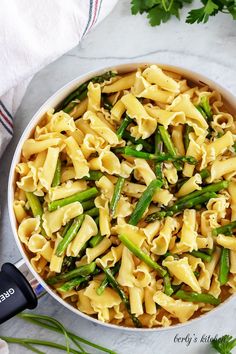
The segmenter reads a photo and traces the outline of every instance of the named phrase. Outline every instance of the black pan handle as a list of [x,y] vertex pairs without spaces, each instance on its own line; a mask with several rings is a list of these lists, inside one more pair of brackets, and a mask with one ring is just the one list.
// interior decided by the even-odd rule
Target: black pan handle
[[24,276],[13,264],[9,263],[5,263],[2,267],[0,273],[0,324],[6,321],[12,317],[19,313],[25,309],[34,309],[37,305],[38,301],[36,295],[27,279]]

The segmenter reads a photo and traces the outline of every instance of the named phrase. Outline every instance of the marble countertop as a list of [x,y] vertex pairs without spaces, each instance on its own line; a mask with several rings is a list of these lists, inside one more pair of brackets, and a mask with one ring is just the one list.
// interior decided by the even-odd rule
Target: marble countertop
[[[0,227],[0,264],[9,261],[14,263],[20,259],[20,255],[11,232],[7,209],[7,181],[9,169],[15,147],[26,125],[35,112],[46,99],[58,89],[73,78],[88,71],[112,65],[118,63],[152,61],[182,66],[194,70],[207,76],[229,89],[232,93],[236,94],[236,82],[235,78],[236,66],[236,23],[227,16],[222,14],[210,20],[206,25],[189,25],[174,19],[160,27],[153,28],[148,25],[145,16],[131,16],[129,0],[120,0],[111,14],[75,48],[39,72],[32,80],[20,107],[16,115],[13,139],[0,163],[1,172],[0,179],[1,222]],[[134,349],[137,354],[145,353],[150,354],[156,353],[169,354],[173,353],[180,354],[205,354],[210,353],[208,341],[210,336],[229,334],[236,335],[236,299],[231,300],[215,313],[205,318],[194,322],[188,326],[157,333],[130,333],[120,330],[108,329],[90,322],[77,316],[61,306],[52,298],[47,295],[40,299],[37,312],[51,315],[56,318],[63,319],[63,323],[74,331],[87,338],[111,348],[121,354],[130,354]],[[0,327],[0,334],[10,336],[30,336],[40,338],[49,337],[45,330],[40,330],[32,325],[24,324],[19,318],[15,318]],[[16,346],[11,346],[11,353],[24,354],[27,350]],[[51,340],[58,341],[58,336],[52,332],[49,336]],[[57,353],[50,349],[47,353]],[[176,339],[182,337],[182,343]]]

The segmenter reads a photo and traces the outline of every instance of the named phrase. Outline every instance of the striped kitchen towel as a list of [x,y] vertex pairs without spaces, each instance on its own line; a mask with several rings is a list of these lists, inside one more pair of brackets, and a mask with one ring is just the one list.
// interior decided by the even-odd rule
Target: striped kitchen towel
[[0,66],[0,158],[3,153],[13,134],[14,124],[14,115],[25,93],[27,86],[35,73],[54,60],[77,45],[82,38],[111,11],[118,0],[20,0],[1,0],[0,23],[0,45],[1,49]]

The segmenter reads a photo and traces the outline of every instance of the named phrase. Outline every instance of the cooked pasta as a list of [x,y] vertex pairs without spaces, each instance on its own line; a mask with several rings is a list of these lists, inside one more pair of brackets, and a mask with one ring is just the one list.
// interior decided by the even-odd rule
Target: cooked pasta
[[23,144],[21,158],[15,168],[16,176],[15,197],[13,205],[20,239],[33,267],[54,290],[58,295],[82,312],[99,320],[121,326],[164,327],[188,321],[212,309],[236,291],[235,280],[236,264],[236,184],[234,176],[236,172],[235,120],[219,93],[206,86],[192,82],[178,74],[163,70],[156,65],[146,65],[133,72],[123,74],[112,72],[93,78],[69,95],[60,105],[60,110],[50,109],[38,124],[30,137]]

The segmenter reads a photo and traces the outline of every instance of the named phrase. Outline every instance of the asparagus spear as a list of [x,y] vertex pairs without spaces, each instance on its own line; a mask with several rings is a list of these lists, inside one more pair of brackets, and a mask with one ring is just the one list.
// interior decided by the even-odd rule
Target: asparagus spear
[[71,219],[65,226],[64,228],[61,237],[62,235],[63,239],[66,234],[68,230],[71,226],[73,222],[73,219]]
[[78,256],[76,257],[80,258],[84,255],[86,250],[88,246],[88,242],[89,241],[85,242],[79,252]]
[[80,276],[86,277],[94,272],[96,267],[96,263],[94,262],[92,262],[92,263],[84,265],[81,266],[71,271],[64,273],[62,273],[47,279],[46,281],[48,285],[53,285],[61,281],[67,281],[77,277]]
[[[161,140],[161,135],[159,131],[160,130],[156,130],[155,135],[155,155],[161,154],[162,152],[163,146],[163,142]],[[163,180],[162,169],[162,163],[158,162],[155,162],[155,173],[157,178],[161,180]]]
[[173,296],[178,290],[180,290],[183,284],[184,283],[181,283],[177,285],[172,285],[173,292]]
[[177,204],[179,205],[174,205],[167,210],[172,211],[175,213],[179,210],[189,209],[193,207],[196,207],[203,204],[212,198],[216,198],[217,196],[218,195],[214,192],[211,192],[209,191],[202,194],[198,195],[197,195],[192,199],[186,200],[181,203]]
[[89,176],[86,176],[82,178],[83,180],[94,181],[99,180],[103,175],[103,173],[99,171],[92,170],[90,171],[89,172]]
[[25,192],[27,200],[28,200],[30,207],[32,211],[32,213],[34,217],[39,216],[41,217],[43,213],[43,209],[40,202],[38,198],[34,193],[30,192]]
[[75,263],[77,259],[77,257],[67,256],[66,255],[63,259],[62,267],[61,269],[61,273],[65,273],[66,272],[74,269],[75,267]]
[[203,108],[199,105],[197,106],[196,107],[200,113],[201,113],[205,120],[209,120],[208,119],[207,115]]
[[216,228],[212,230],[212,234],[213,236],[217,236],[218,234],[231,235],[232,235],[233,230],[236,228],[236,221],[234,221],[226,225]]
[[[155,174],[157,178],[161,181],[162,181],[162,182],[165,186],[166,184],[164,184],[164,182],[162,172],[162,164],[161,162],[157,162],[155,165]],[[166,183],[166,179],[165,182]]]
[[39,199],[34,193],[30,192],[25,192],[27,200],[28,200],[32,213],[34,217],[40,216],[40,220],[41,234],[45,237],[47,237],[47,235],[42,225],[42,221],[43,209],[39,200]]
[[95,247],[103,240],[104,236],[103,237],[99,231],[98,234],[94,236],[89,240],[89,244],[91,247]]
[[121,195],[121,192],[125,182],[125,178],[123,177],[119,177],[115,186],[113,196],[110,205],[110,210],[112,218],[113,218],[116,210],[117,205]]
[[129,224],[133,225],[137,225],[141,218],[142,218],[143,214],[150,204],[152,200],[153,196],[157,189],[159,189],[162,185],[162,181],[161,181],[158,179],[156,179],[151,182],[143,193],[138,201],[132,214],[129,220]]
[[160,211],[149,214],[145,219],[145,220],[147,223],[152,222],[157,220],[161,220],[166,217],[169,216],[170,216],[170,217],[174,215],[174,212],[172,211],[164,210],[166,211],[162,210],[164,211]]
[[71,290],[78,286],[79,286],[84,282],[88,283],[87,282],[89,279],[89,275],[88,277],[84,277],[80,276],[66,282],[58,288],[56,289],[63,292],[71,291],[69,290]]
[[200,190],[195,191],[183,197],[178,199],[172,207],[171,211],[172,210],[175,210],[176,206],[192,199],[206,193],[207,192],[217,192],[219,191],[227,188],[229,183],[228,181],[222,181],[220,182],[208,185]]
[[134,145],[135,144],[130,144],[126,146],[128,146],[128,147],[137,151],[142,151],[143,147],[142,144]]
[[66,99],[62,102],[57,111],[61,109],[67,112],[68,113],[72,111],[75,105],[67,106],[71,103],[76,103],[71,101],[77,101],[76,104],[87,96],[87,88],[90,82],[97,83],[101,83],[117,75],[114,71],[109,71],[103,74],[104,75],[97,76],[87,81],[81,85],[79,87],[66,97]]
[[138,258],[148,265],[150,267],[158,272],[160,276],[164,277],[167,273],[167,271],[161,266],[157,263],[158,262],[153,261],[151,257],[145,253],[132,242],[127,236],[123,235],[119,235],[118,237],[120,240],[130,251],[132,253]]
[[56,169],[54,175],[52,183],[52,187],[56,187],[56,186],[60,185],[61,181],[61,163],[60,156],[57,161]]
[[212,120],[212,112],[211,107],[209,101],[209,97],[207,96],[203,96],[201,97],[200,106],[204,111],[208,119],[208,120]]
[[83,207],[83,211],[86,211],[91,209],[95,207],[94,199],[92,199],[81,203],[82,207]]
[[208,200],[217,196],[214,192],[207,192],[207,193],[197,196],[191,200],[187,200],[187,201],[181,204],[173,206],[169,208],[164,211],[159,211],[151,214],[146,217],[145,221],[148,222],[152,222],[156,220],[159,220],[167,216],[172,216],[177,213],[180,212],[185,209],[190,209],[200,204],[202,204],[208,201]]
[[148,159],[154,159],[157,157],[153,154],[147,153],[148,152],[139,151],[131,147],[127,146],[126,147],[118,148],[113,149],[114,153],[118,154],[120,153],[125,155],[130,156],[141,158]]
[[189,145],[190,139],[189,140],[189,135],[193,130],[193,128],[186,124],[185,126],[184,137],[184,141],[185,151],[186,153]]
[[87,96],[87,89],[83,91],[77,96],[77,98],[73,100],[64,108],[63,109],[64,112],[70,114],[74,109],[78,103],[84,100]]
[[176,297],[183,300],[191,302],[199,302],[206,303],[214,305],[219,305],[221,301],[219,298],[215,298],[213,295],[209,294],[203,294],[205,293],[200,294],[195,292],[187,292],[183,290],[179,290],[175,293],[175,297]]
[[154,138],[155,140],[155,147],[154,152],[155,150],[155,155],[161,154],[163,151],[163,143],[161,135],[159,130],[157,129],[156,129]]
[[97,226],[99,226],[99,216],[94,219],[94,220]]
[[117,135],[120,139],[122,138],[125,131],[129,124],[133,121],[132,118],[131,118],[127,115],[126,115],[117,131],[116,135],[117,133]]
[[106,94],[102,94],[103,107],[109,111],[113,108],[111,107],[113,107]]
[[97,217],[99,214],[99,209],[95,207],[89,210],[85,211],[85,215],[86,214],[92,217]]
[[204,169],[198,173],[200,174],[200,175],[202,179],[203,180],[209,177],[210,175],[210,171],[209,173],[208,169]]
[[127,146],[125,147],[117,148],[113,149],[113,152],[117,154],[122,154],[139,158],[142,158],[146,160],[154,160],[157,162],[171,161],[171,162],[175,161],[179,161],[186,162],[190,164],[196,164],[197,162],[195,158],[191,156],[172,156],[169,154],[163,154],[157,155],[150,153],[141,151],[137,151],[131,147]]
[[134,144],[142,145],[142,146],[147,152],[151,152],[152,150],[152,145],[147,142],[146,140],[142,139],[141,138],[136,140],[135,138],[131,136],[129,132],[125,130],[122,136],[125,139],[133,143]]
[[161,135],[162,140],[167,150],[171,155],[176,156],[177,156],[177,154],[172,142],[170,136],[168,132],[165,128],[165,127],[161,125],[160,124],[158,128]]
[[225,285],[227,283],[230,269],[229,258],[229,249],[223,248],[221,250],[220,262],[219,271],[219,281],[221,285]]
[[171,296],[172,295],[174,291],[171,285],[170,277],[168,272],[167,272],[163,279],[164,281],[164,293],[169,296]]
[[210,249],[208,248],[202,249],[205,251],[203,252],[209,255],[212,256],[215,250],[214,248]]
[[131,313],[130,304],[129,300],[125,293],[116,280],[111,271],[109,268],[104,268],[104,271],[105,273],[109,283],[116,292],[117,292],[125,306],[127,310],[130,315],[135,326],[139,328],[142,327],[141,323],[137,317],[133,314]]
[[[204,95],[201,99],[200,104],[197,106],[196,107],[200,113],[201,113],[205,120],[209,123],[212,121],[212,113],[211,108],[209,102],[209,97],[205,96]],[[208,132],[207,138],[211,138],[213,129],[212,128],[210,124],[207,130]]]
[[200,258],[205,261],[208,262],[210,262],[212,260],[212,256],[203,252],[199,251],[193,251],[188,254],[195,256],[194,257]]
[[75,202],[77,201],[80,202],[86,201],[97,196],[98,195],[98,191],[96,187],[92,187],[84,191],[76,193],[71,196],[67,197],[66,198],[53,201],[52,202],[48,204],[48,209],[50,212],[56,210],[56,209]]
[[[164,126],[159,125],[159,127],[158,128],[161,135],[161,137],[166,148],[168,152],[171,156],[177,157],[177,153],[175,148],[171,140],[171,138],[168,132],[164,127]],[[174,166],[175,166],[177,170],[181,170],[182,168],[181,163],[177,162],[174,162]]]
[[[105,277],[102,282],[101,282],[99,287],[97,288],[96,292],[98,295],[102,295],[102,294],[107,286],[109,285],[109,281],[106,275]],[[120,262],[118,262],[114,267],[110,269],[113,276],[115,276],[118,272],[120,268]]]
[[62,255],[67,248],[70,243],[75,237],[84,220],[84,215],[79,215],[79,216],[75,218],[72,224],[66,233],[64,237],[59,243],[56,250],[56,255],[58,256],[62,256]]

